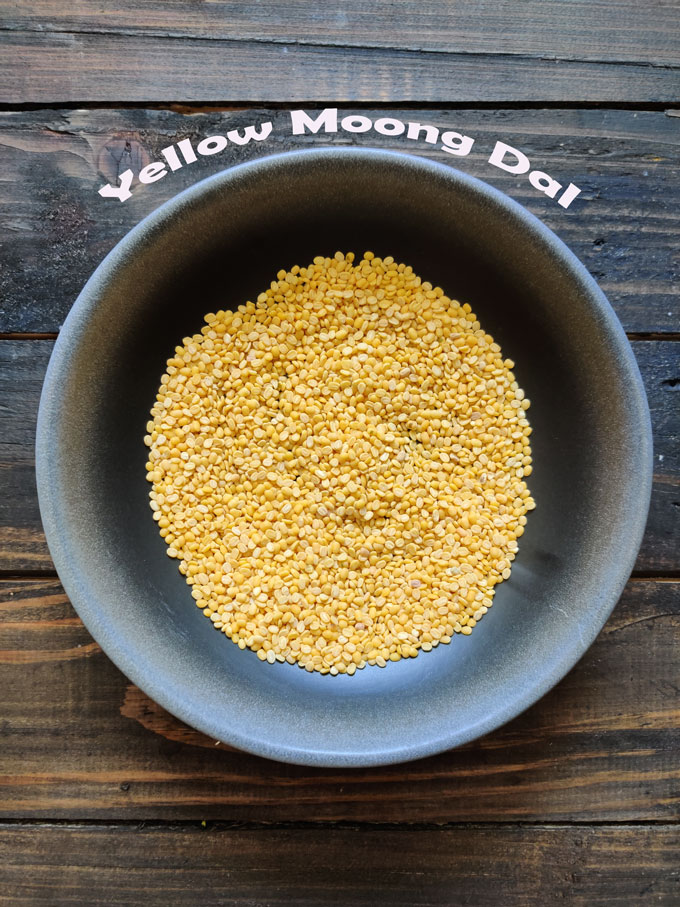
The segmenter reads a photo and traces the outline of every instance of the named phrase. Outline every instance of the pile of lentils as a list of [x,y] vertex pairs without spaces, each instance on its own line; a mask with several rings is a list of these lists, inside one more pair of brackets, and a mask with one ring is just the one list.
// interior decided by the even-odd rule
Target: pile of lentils
[[207,314],[201,333],[185,339],[168,361],[147,427],[148,469],[152,514],[198,605],[213,624],[242,649],[249,646],[262,661],[296,663],[307,670],[336,675],[413,656],[470,632],[491,606],[496,585],[508,578],[529,511],[535,506],[524,479],[532,473],[527,401],[497,343],[482,329],[474,313],[416,275],[412,268],[367,252],[355,266],[353,253],[317,258],[310,265],[279,272],[268,290],[235,310]]

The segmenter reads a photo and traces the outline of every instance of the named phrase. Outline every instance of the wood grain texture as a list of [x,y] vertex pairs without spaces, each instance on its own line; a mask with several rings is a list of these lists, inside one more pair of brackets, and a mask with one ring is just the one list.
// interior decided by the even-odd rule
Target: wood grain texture
[[[281,41],[180,39],[158,35],[24,31],[4,32],[0,90],[0,103],[166,102],[171,100],[259,102],[336,101],[457,103],[462,102],[592,102],[663,103],[677,101],[680,66],[676,63],[603,62],[553,57],[439,51],[427,52],[381,47],[352,47],[301,43],[284,28]],[[678,35],[677,26],[668,36]]]
[[[680,328],[680,262],[676,239],[680,231],[680,120],[660,113],[602,110],[439,111],[435,110],[361,111],[373,121],[385,115],[462,133],[476,140],[469,157],[451,157],[438,144],[383,136],[373,130],[363,135],[346,133],[293,136],[289,111],[256,109],[187,115],[161,110],[36,111],[0,114],[0,149],[4,178],[0,207],[0,332],[57,332],[81,287],[107,252],[141,219],[167,199],[206,176],[243,161],[274,152],[332,144],[371,146],[416,153],[453,166],[493,184],[535,213],[567,243],[600,282],[628,332],[677,332]],[[161,149],[187,138],[197,145],[202,138],[269,121],[273,130],[267,141],[240,146],[229,143],[222,153],[199,160],[150,185],[133,184],[133,196],[124,203],[98,196],[98,189],[129,168],[135,173],[160,156]],[[564,185],[573,182],[583,191],[567,211],[532,187],[526,177],[513,175],[490,165],[488,159],[497,139],[525,152],[534,167],[549,173]]]
[[247,907],[258,905],[400,905],[407,907],[472,904],[476,907],[537,907],[568,903],[574,907],[676,905],[680,896],[677,857],[680,834],[678,826],[635,827],[631,826],[518,828],[498,826],[449,829],[284,829],[77,827],[43,825],[32,827],[0,827],[0,879],[4,881],[0,902],[19,907],[38,904],[134,905],[191,905]]
[[654,467],[653,490],[645,538],[636,566],[646,572],[661,574],[667,569],[677,572],[680,565],[680,343],[665,344],[669,359],[668,363],[663,363],[653,342],[636,342],[633,347],[647,392],[653,428],[654,448]]
[[[41,386],[54,341],[47,340],[0,340],[0,494],[0,570],[16,573],[22,571],[49,571],[53,569],[41,527],[34,476],[34,436]],[[633,341],[633,347],[640,366],[650,405],[655,442],[654,479],[651,509],[646,532],[635,569],[649,575],[675,574],[680,572],[680,405],[680,343],[669,341]]]
[[53,570],[40,522],[35,476],[35,427],[42,384],[53,341],[0,341],[0,570],[19,571]]
[[368,5],[358,0],[343,0],[313,7],[299,0],[269,0],[265,4],[215,0],[200,5],[188,0],[148,0],[141,5],[128,0],[97,5],[81,0],[64,5],[56,0],[36,0],[22,6],[3,0],[0,4],[1,30],[167,36],[178,38],[289,43],[344,47],[400,49],[427,52],[527,56],[553,60],[646,63],[658,66],[680,64],[680,4],[674,0],[654,0],[642,6],[635,0],[616,0],[615,4],[601,0],[523,0],[521,7],[505,0],[492,4],[477,0],[462,5],[446,0],[425,0],[417,4],[380,0]]
[[149,819],[296,822],[444,823],[466,821],[677,821],[680,816],[680,767],[677,756],[680,739],[680,686],[676,675],[680,651],[680,582],[632,581],[601,635],[574,670],[536,705],[502,729],[460,749],[406,765],[360,770],[313,769],[276,763],[223,747],[176,720],[129,683],[92,641],[74,614],[57,580],[0,581],[0,687],[3,691],[2,744],[0,751],[0,815],[6,818]]

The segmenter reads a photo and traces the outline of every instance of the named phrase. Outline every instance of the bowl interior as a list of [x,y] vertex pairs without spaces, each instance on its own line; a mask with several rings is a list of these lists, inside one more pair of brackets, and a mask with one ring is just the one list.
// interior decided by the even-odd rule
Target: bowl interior
[[[516,715],[559,679],[590,644],[619,595],[637,552],[648,504],[650,462],[648,412],[630,349],[606,301],[576,260],[544,227],[500,194],[445,167],[401,155],[333,150],[274,157],[217,175],[178,197],[133,231],[92,278],[65,324],[48,373],[41,409],[38,444],[39,487],[48,542],[69,595],[96,639],[134,681],[180,718],[223,741],[276,758],[306,763],[359,765],[413,758],[468,740]],[[416,658],[339,677],[310,674],[296,666],[264,664],[214,630],[193,601],[152,520],[145,476],[145,425],[165,363],[183,337],[201,330],[204,313],[237,305],[264,290],[279,269],[339,250],[391,255],[472,308],[515,365],[516,377],[530,399],[534,471],[528,482],[536,501],[510,579],[498,588],[493,607],[473,633]]]

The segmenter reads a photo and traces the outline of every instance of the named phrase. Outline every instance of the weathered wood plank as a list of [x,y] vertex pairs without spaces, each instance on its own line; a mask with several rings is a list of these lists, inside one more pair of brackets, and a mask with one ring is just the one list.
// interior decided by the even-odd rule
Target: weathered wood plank
[[503,2],[490,5],[482,0],[473,0],[462,6],[446,0],[429,0],[416,4],[377,0],[369,6],[359,0],[342,0],[331,5],[320,5],[311,11],[308,4],[287,0],[255,4],[220,0],[198,6],[190,0],[176,0],[172,3],[149,0],[142,5],[126,0],[94,6],[86,0],[76,0],[66,6],[54,0],[36,0],[20,7],[5,0],[0,5],[1,29],[83,33],[88,32],[267,42],[285,42],[350,47],[406,49],[415,51],[530,56],[553,60],[643,62],[659,65],[680,64],[680,5],[676,2],[650,2],[642,6],[635,0],[617,0],[616,4],[586,0],[524,0],[520,12],[514,4]]
[[[359,144],[417,153],[444,162],[489,182],[529,208],[558,233],[599,280],[627,330],[635,332],[677,331],[680,325],[680,268],[676,240],[680,227],[680,120],[659,113],[604,110],[439,111],[435,110],[388,111],[389,115],[405,122],[419,122],[466,134],[476,140],[469,157],[454,157],[428,142],[383,136],[374,130],[363,135],[346,133],[292,136],[290,112],[254,109],[185,115],[165,110],[42,111],[0,114],[0,146],[4,176],[0,213],[0,331],[56,332],[82,286],[102,258],[130,228],[169,197],[216,171],[260,155],[326,144]],[[274,125],[267,141],[240,146],[229,143],[223,153],[200,159],[151,185],[134,184],[132,197],[126,202],[99,197],[98,189],[130,167],[135,173],[159,156],[161,149],[187,137],[196,144],[205,137],[268,121]],[[567,211],[532,187],[525,177],[515,176],[487,163],[497,139],[525,152],[535,168],[548,172],[565,185],[573,181],[583,192]],[[361,111],[374,121],[387,112]]]
[[433,102],[437,103],[530,101],[579,103],[586,102],[676,102],[680,67],[676,61],[658,66],[653,62],[617,63],[553,57],[439,51],[433,53],[397,48],[333,46],[301,43],[288,31],[283,30],[283,41],[179,39],[155,34],[135,35],[81,32],[5,31],[0,82],[0,103],[144,102],[189,101],[287,102],[302,101]]
[[53,341],[0,341],[0,570],[53,570],[40,522],[34,467],[35,426],[42,383]]
[[[0,571],[52,571],[52,565],[41,528],[34,477],[34,433],[41,386],[53,343],[47,340],[0,340],[0,495]],[[669,341],[633,341],[633,347],[640,365],[650,404],[655,438],[655,469],[651,511],[636,570],[655,575],[680,572],[680,408],[677,403],[680,392],[680,343]]]
[[0,687],[3,691],[2,746],[0,750],[0,814],[6,818],[211,819],[266,821],[454,822],[459,821],[677,821],[680,811],[678,749],[680,742],[680,689],[676,675],[680,650],[680,582],[632,581],[601,635],[576,668],[548,695],[509,725],[473,744],[419,762],[367,770],[322,770],[275,763],[221,746],[174,719],[128,682],[96,646],[76,618],[57,581],[0,581]]
[[677,857],[680,833],[677,826],[528,827],[496,826],[437,829],[275,829],[49,826],[0,826],[0,876],[4,881],[0,901],[19,907],[38,904],[131,905],[232,905],[236,907],[335,904],[369,905],[380,904],[428,907],[432,905],[473,904],[477,907],[540,907],[567,902],[575,907],[673,905],[680,896]]
[[654,434],[654,475],[652,496],[645,538],[636,567],[641,570],[663,573],[665,563],[675,572],[680,566],[678,556],[680,552],[680,343],[666,345],[671,360],[664,365],[653,342],[636,342],[633,347],[647,392]]

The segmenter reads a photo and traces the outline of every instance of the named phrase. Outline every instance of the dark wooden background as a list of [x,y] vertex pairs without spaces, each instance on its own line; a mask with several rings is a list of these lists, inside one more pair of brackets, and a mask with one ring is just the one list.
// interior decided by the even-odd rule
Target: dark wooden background
[[[680,904],[680,298],[680,4],[671,0],[566,0],[455,4],[447,0],[346,2],[318,6],[302,1],[103,3],[0,3],[0,750],[0,904],[394,904],[413,905]],[[368,770],[320,770],[279,764],[230,749],[179,723],[128,682],[88,636],[60,587],[42,535],[33,474],[34,427],[41,385],[54,338],[79,290],[104,255],[144,215],[200,177],[253,156],[322,142],[382,145],[439,159],[489,181],[536,213],[577,253],[608,295],[632,341],[648,394],[655,434],[654,488],[647,532],[633,575],[617,608],[589,653],[553,691],[508,726],[472,744],[419,762]],[[376,136],[290,137],[288,108],[332,105],[373,116],[379,111],[468,133],[477,139],[470,157],[456,160],[427,146]],[[272,139],[209,157],[136,191],[127,203],[100,198],[96,189],[129,167],[137,171],[175,140],[203,137],[264,119],[274,122]],[[496,138],[518,147],[541,169],[584,190],[566,212],[519,178],[486,163]]]

